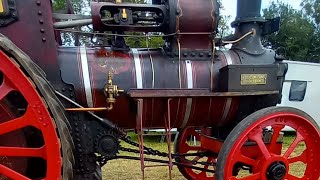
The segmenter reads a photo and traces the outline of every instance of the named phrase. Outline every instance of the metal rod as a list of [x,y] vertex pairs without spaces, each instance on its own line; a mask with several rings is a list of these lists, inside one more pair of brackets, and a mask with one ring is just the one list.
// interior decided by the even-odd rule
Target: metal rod
[[[186,165],[182,163],[173,162],[173,165],[177,165],[186,167],[191,169],[203,171],[208,172],[215,173],[215,171],[213,170],[209,170],[207,169],[194,166]],[[169,161],[157,159],[148,158],[144,158],[145,161],[152,162],[167,164],[169,163]],[[135,160],[139,160],[140,162],[140,158],[139,157],[125,156],[116,156],[111,159],[124,159]]]
[[[139,35],[121,34],[108,33],[90,32],[78,31],[71,29],[55,28],[55,30],[64,32],[77,33],[84,35],[97,35],[110,36],[127,37],[138,38],[145,38],[145,35]],[[178,35],[210,35],[213,33],[211,32],[182,32],[184,33],[178,32],[174,32],[176,33],[164,34],[158,34],[148,35],[148,37],[168,37]]]
[[165,120],[165,125],[166,129],[165,127],[167,142],[168,150],[169,166],[169,176],[170,180],[172,180],[172,169],[173,163],[172,159],[171,146],[171,122],[170,103],[171,99],[167,99],[167,116],[164,116]]
[[97,108],[67,108],[64,110],[69,111],[79,112],[94,111],[106,111],[109,109],[105,107],[99,107]]
[[[102,118],[89,111],[85,111],[95,118],[105,125],[106,125],[111,128],[115,128],[116,127],[112,122],[107,119]],[[57,91],[55,91],[56,94],[69,102],[74,105],[80,108],[84,108],[84,107],[77,103],[72,100],[64,95]]]
[[53,25],[54,28],[71,28],[79,26],[84,26],[92,24],[92,19],[81,19],[79,20],[66,21],[60,22],[55,22]]
[[138,99],[137,104],[138,102],[138,110],[136,120],[136,125],[138,134],[138,138],[140,154],[140,163],[142,174],[142,179],[144,179],[145,175],[145,169],[144,158],[145,160],[144,153],[144,145],[143,130],[143,99]]
[[89,19],[91,18],[91,15],[87,15],[73,14],[67,14],[53,13],[53,18],[55,19],[66,20],[70,20],[70,19],[74,20]]

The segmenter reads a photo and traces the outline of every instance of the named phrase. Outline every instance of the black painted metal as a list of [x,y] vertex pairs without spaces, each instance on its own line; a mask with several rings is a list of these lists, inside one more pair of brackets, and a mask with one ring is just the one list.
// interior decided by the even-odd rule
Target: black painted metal
[[7,26],[16,21],[19,19],[18,14],[18,12],[16,6],[16,1],[14,0],[11,0],[7,1],[2,1],[3,10],[5,10],[1,13],[0,14],[0,27],[2,27]]
[[258,22],[265,22],[265,18],[261,17],[260,9],[261,11],[261,0],[238,0],[237,3],[237,14],[235,22],[232,23],[233,27],[234,27],[242,23],[251,22],[253,21]]

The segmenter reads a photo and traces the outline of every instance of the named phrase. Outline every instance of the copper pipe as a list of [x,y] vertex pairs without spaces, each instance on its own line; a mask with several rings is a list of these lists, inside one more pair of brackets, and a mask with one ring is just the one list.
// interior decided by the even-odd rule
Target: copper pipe
[[64,110],[69,111],[83,112],[88,111],[107,111],[110,109],[106,107],[100,107],[98,108],[67,108]]

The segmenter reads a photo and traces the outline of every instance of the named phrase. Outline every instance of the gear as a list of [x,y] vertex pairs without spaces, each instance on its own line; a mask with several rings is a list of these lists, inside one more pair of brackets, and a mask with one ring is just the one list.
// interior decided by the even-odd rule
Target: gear
[[119,152],[120,144],[119,139],[115,132],[111,131],[105,131],[101,132],[96,136],[95,143],[95,148],[96,152],[97,152],[104,156],[108,156],[110,157],[114,156]]

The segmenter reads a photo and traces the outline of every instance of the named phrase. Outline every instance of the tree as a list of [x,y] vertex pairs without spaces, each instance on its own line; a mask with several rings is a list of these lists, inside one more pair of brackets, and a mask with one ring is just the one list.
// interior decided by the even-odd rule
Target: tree
[[305,61],[320,62],[320,59],[316,49],[316,45],[319,44],[319,36],[316,29],[313,24],[311,20],[304,14],[302,10],[297,10],[293,9],[290,5],[279,2],[273,2],[268,8],[263,10],[264,15],[267,19],[270,18],[281,17],[281,25],[280,30],[276,33],[269,35],[264,38],[264,45],[270,47],[275,50],[277,53],[282,55],[288,59],[292,60]]
[[319,26],[320,22],[320,0],[303,0],[302,4],[301,2],[301,6],[302,6],[305,13],[312,18],[314,23],[315,23],[316,26]]

